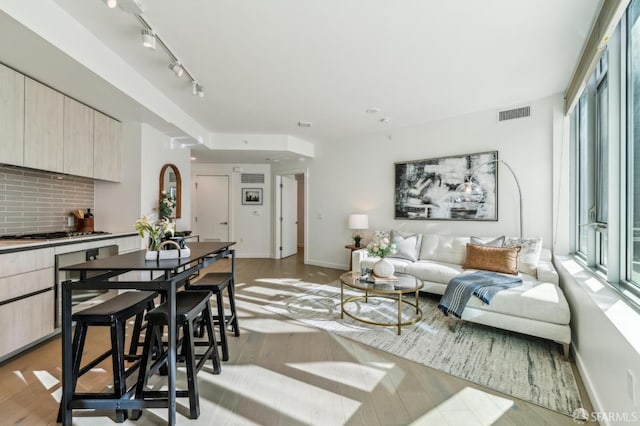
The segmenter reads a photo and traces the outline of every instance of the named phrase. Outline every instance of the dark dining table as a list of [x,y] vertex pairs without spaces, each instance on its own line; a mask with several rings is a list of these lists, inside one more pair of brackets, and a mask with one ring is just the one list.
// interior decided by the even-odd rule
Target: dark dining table
[[[61,268],[66,271],[78,271],[84,279],[77,281],[64,281],[62,285],[62,425],[72,425],[72,409],[96,409],[101,410],[157,408],[168,407],[168,425],[176,424],[176,344],[177,340],[176,313],[176,291],[199,270],[223,258],[231,258],[231,272],[235,277],[235,250],[231,249],[235,242],[194,242],[189,244],[190,253],[187,257],[171,259],[145,260],[146,249],[124,254],[86,262]],[[72,293],[73,289],[140,290],[149,290],[158,291],[165,295],[169,310],[168,339],[168,396],[166,400],[143,400],[131,398],[130,392],[120,399],[97,398],[74,398],[72,371]],[[127,277],[118,276],[133,271],[139,271],[139,279],[131,280]]]

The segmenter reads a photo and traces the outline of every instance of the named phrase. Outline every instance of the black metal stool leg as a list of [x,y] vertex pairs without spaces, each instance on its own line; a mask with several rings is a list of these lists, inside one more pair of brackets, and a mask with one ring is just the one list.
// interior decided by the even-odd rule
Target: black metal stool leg
[[[124,362],[124,355],[125,351],[124,344],[124,334],[123,323],[116,321],[110,325],[111,342],[113,350],[111,355],[114,381],[113,386],[114,394],[120,398],[126,391],[126,386]],[[116,410],[116,422],[121,423],[127,419],[127,414],[126,410]]]
[[240,337],[240,332],[238,324],[238,317],[236,309],[235,300],[235,283],[232,279],[232,282],[228,286],[228,291],[230,308],[232,317],[231,324],[233,333],[235,337]]
[[191,419],[197,419],[200,413],[199,404],[199,398],[195,364],[196,356],[195,358],[194,337],[193,333],[194,331],[193,318],[183,325],[183,343],[188,385],[188,393]]
[[210,357],[212,361],[213,369],[214,374],[220,374],[221,370],[221,363],[219,354],[218,349],[218,345],[216,341],[215,335],[215,331],[213,325],[213,318],[210,305],[208,303],[203,314],[204,321],[204,325],[207,331],[209,347],[210,346],[213,348]]
[[224,307],[224,302],[223,297],[221,292],[216,292],[216,299],[218,316],[217,321],[219,326],[220,340],[220,345],[222,348],[222,360],[227,362],[229,358],[226,331],[226,325]]

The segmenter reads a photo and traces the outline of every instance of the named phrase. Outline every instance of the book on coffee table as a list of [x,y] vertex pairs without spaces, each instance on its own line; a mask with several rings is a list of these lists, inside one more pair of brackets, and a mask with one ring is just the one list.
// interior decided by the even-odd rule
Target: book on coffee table
[[371,277],[374,283],[394,283],[399,282],[399,278],[397,276],[393,275],[389,277],[380,277],[372,273]]

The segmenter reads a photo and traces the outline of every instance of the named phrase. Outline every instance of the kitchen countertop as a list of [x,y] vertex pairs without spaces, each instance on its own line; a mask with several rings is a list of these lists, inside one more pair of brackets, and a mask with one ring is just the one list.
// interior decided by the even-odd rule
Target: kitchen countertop
[[114,239],[116,238],[134,236],[139,234],[135,232],[130,232],[107,234],[86,235],[52,239],[46,240],[0,240],[0,254],[2,254],[51,247],[63,245],[76,244],[85,242]]

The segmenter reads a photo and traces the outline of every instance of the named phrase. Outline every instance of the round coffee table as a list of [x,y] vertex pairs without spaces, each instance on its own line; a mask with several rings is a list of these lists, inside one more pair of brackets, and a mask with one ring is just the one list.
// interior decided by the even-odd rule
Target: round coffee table
[[[372,283],[360,280],[358,273],[348,272],[340,276],[341,288],[341,319],[345,314],[355,320],[369,324],[383,326],[393,326],[397,327],[397,334],[400,335],[402,326],[414,324],[422,319],[423,313],[419,306],[419,290],[425,285],[421,280],[409,275],[396,273],[398,280],[394,282],[388,282]],[[397,321],[391,322],[380,322],[354,315],[344,309],[345,304],[362,300],[367,303],[369,297],[374,298],[390,299],[397,302]],[[402,321],[402,305],[404,304],[415,307],[415,316],[405,321]],[[350,296],[345,299],[344,292],[345,286],[365,293]],[[403,294],[415,293],[415,303],[403,299]]]

